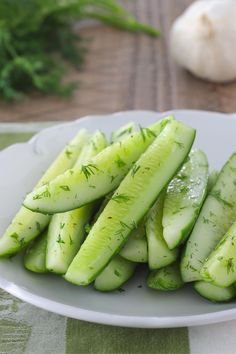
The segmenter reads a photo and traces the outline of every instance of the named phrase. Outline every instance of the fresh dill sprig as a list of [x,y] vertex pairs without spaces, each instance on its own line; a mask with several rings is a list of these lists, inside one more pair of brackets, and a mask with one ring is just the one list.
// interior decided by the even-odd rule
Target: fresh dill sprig
[[140,168],[140,165],[134,164],[131,170],[131,174],[133,178],[134,177],[136,173],[137,173]]
[[113,196],[109,199],[112,200],[118,203],[119,204],[121,203],[130,201],[131,198],[127,195],[123,194],[118,194]]
[[140,124],[139,127],[140,133],[144,142],[145,142],[147,137],[156,137],[156,135],[152,130],[148,128],[143,128]]
[[87,165],[82,165],[81,168],[81,173],[83,173],[88,181],[89,178],[90,177],[95,174],[95,171],[99,171],[99,170],[95,164],[89,164]]
[[65,191],[70,191],[70,189],[68,185],[62,185],[58,187]]
[[145,24],[140,23],[115,0],[4,0],[0,0],[0,97],[6,100],[21,100],[30,90],[39,91],[46,94],[55,94],[63,96],[70,96],[77,85],[76,82],[63,83],[62,79],[66,71],[66,61],[78,69],[82,68],[86,51],[85,42],[74,28],[74,24],[82,20],[90,18],[126,30],[134,32],[143,32],[151,36],[159,36],[159,31]]
[[51,193],[49,191],[47,187],[45,190],[46,191],[41,192],[43,193],[37,194],[34,196],[33,195],[33,200],[36,200],[44,198],[49,198],[51,197]]

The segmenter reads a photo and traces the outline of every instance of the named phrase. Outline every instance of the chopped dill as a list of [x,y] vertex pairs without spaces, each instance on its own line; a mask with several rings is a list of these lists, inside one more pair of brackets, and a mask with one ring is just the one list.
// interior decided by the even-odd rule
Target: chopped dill
[[81,168],[81,173],[83,173],[88,181],[89,177],[90,177],[95,174],[95,171],[99,171],[99,170],[95,164],[89,164],[87,165],[82,165]]
[[72,152],[67,148],[65,151],[65,153],[68,159],[70,159],[72,154]]
[[60,229],[63,229],[65,225],[65,223],[60,222]]
[[119,204],[124,202],[128,202],[131,198],[127,195],[123,194],[117,194],[119,195],[115,195],[110,198],[110,200],[112,200],[118,203]]
[[68,185],[62,185],[58,188],[60,188],[65,191],[70,191],[70,189]]
[[64,240],[62,239],[60,234],[59,234],[57,239],[56,242],[60,244],[65,244]]
[[49,198],[51,197],[51,193],[49,192],[48,187],[46,190],[39,194],[35,194],[37,195],[33,196],[33,200],[36,200],[44,198]]
[[118,168],[124,167],[126,164],[120,157],[121,156],[117,155],[117,160],[116,158],[115,162]]
[[136,173],[137,173],[140,168],[140,165],[134,164],[131,171],[131,176],[134,177]]
[[39,222],[37,220],[36,223],[36,228],[40,233],[41,229],[41,226]]
[[226,262],[227,272],[228,275],[230,272],[234,272],[234,267],[233,258],[228,258]]

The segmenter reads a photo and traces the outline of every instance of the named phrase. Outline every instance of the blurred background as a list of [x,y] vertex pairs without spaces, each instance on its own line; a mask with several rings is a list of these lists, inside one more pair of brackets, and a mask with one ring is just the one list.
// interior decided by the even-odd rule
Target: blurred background
[[70,120],[90,114],[97,114],[108,113],[116,111],[137,109],[163,111],[173,109],[193,109],[210,110],[224,112],[236,112],[236,82],[224,84],[211,83],[197,78],[178,66],[172,58],[169,51],[169,32],[173,21],[194,1],[188,0],[135,0],[129,1],[123,0],[119,2],[132,12],[139,21],[149,24],[161,30],[161,37],[151,37],[142,33],[132,33],[113,28],[105,24],[87,22],[77,25],[76,30],[86,41],[87,52],[84,66],[82,70],[78,71],[70,67],[66,75],[66,80],[79,80],[79,85],[71,98],[66,99],[52,95],[46,95],[36,92],[31,93],[20,102],[7,102],[0,99],[0,121],[4,122],[17,121],[51,121]]

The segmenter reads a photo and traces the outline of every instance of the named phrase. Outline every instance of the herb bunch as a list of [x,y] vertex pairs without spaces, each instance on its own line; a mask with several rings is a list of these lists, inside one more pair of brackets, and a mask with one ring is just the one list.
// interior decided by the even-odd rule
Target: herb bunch
[[81,20],[91,18],[122,29],[136,32],[140,31],[152,36],[156,36],[160,33],[155,29],[147,25],[139,23],[133,16],[114,0],[0,0],[0,96],[7,100],[19,100],[30,90],[35,89],[44,93],[51,93],[66,96],[71,94],[76,85],[74,82],[62,83],[62,78],[65,72],[64,59],[78,69],[83,65],[85,50],[84,43],[80,36],[73,31],[73,24]]

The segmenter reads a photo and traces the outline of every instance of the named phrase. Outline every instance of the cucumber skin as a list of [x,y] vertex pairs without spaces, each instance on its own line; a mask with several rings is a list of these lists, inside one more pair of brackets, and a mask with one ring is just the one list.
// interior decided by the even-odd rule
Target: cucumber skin
[[[214,249],[218,243],[223,237],[232,224],[236,216],[236,188],[234,184],[234,179],[236,179],[236,171],[233,170],[236,168],[236,153],[233,153],[222,169],[213,188],[208,195],[204,203],[196,223],[183,251],[181,262],[181,273],[185,282],[197,281],[203,279],[200,273],[203,263]],[[204,234],[207,235],[202,243],[198,238]],[[223,192],[223,196],[221,196],[222,186],[225,190]],[[199,244],[202,245],[199,251]],[[225,188],[224,184],[228,187]]]
[[103,270],[98,276],[95,280],[94,285],[95,289],[101,292],[106,292],[113,291],[119,289],[123,285],[132,277],[134,273],[136,268],[136,263],[129,261],[118,255],[117,254]]
[[116,142],[118,141],[122,141],[123,139],[124,138],[131,134],[135,131],[135,123],[133,122],[129,122],[116,131],[112,132],[111,137],[111,144]]
[[[18,252],[27,246],[31,240],[35,239],[45,229],[49,223],[51,218],[50,216],[32,212],[28,209],[22,206],[17,213],[3,235],[0,239],[0,256],[9,256]],[[72,167],[88,137],[87,131],[81,130],[76,136],[62,151],[55,160],[37,184],[35,188],[40,186],[44,183],[49,181],[50,178],[55,178],[58,173],[61,173],[67,169]]]
[[144,221],[138,225],[137,229],[134,229],[130,234],[127,241],[124,246],[119,253],[123,258],[132,262],[142,263],[146,263],[148,260],[147,240],[146,237],[145,226]]
[[46,257],[47,235],[47,231],[48,230],[44,231],[42,235],[35,240],[28,248],[26,251],[24,258],[24,266],[26,269],[36,273],[47,273],[46,262]]
[[[130,185],[134,186],[134,182],[139,177],[139,182],[135,182],[135,189],[131,199],[136,199],[135,203],[129,200],[128,203],[132,211],[129,211],[128,215],[118,203],[111,199],[90,232],[77,255],[72,262],[65,276],[65,279],[77,285],[86,285],[92,282],[102,270],[109,262],[114,255],[119,252],[131,230],[122,226],[121,238],[115,233],[121,229],[121,222],[127,225],[132,225],[139,222],[146,213],[162,190],[173,177],[179,167],[183,162],[191,148],[195,137],[195,130],[177,121],[171,121],[164,129],[154,142],[141,157],[137,163],[140,167],[136,173],[134,178],[131,170],[121,183],[113,197],[114,198],[130,190]],[[98,237],[97,235],[106,234],[105,229],[107,230],[109,236],[104,236],[106,239],[102,241],[102,249],[98,250],[98,245],[95,247]],[[144,197],[143,187],[141,181],[145,180],[146,173],[146,180],[150,178],[149,184],[150,188],[148,198],[146,189]],[[180,139],[184,144],[184,150],[174,142],[176,138]],[[116,214],[121,213],[121,215],[116,215],[115,223],[111,217],[113,210],[116,210]],[[163,169],[167,169],[168,173],[168,177],[163,177]],[[97,254],[91,257],[91,250],[87,251],[87,247],[93,249],[92,253]],[[161,179],[161,174],[163,179],[156,187],[156,181]],[[160,156],[160,150],[164,150],[165,156]],[[141,197],[136,193],[140,193],[139,189],[141,189]],[[100,235],[98,244],[101,245]],[[163,167],[157,170],[156,166]],[[175,156],[174,164],[172,156]]]
[[[175,178],[169,184],[164,202],[163,219],[162,221],[163,225],[163,236],[169,248],[173,249],[183,243],[189,235],[196,221],[207,193],[208,169],[208,162],[206,154],[199,150],[197,151],[192,151],[189,156],[188,160],[182,167]],[[180,218],[186,217],[186,209],[187,209],[189,221],[179,227],[177,231],[175,227],[174,229],[176,233],[173,236],[173,226],[176,222],[175,218],[179,217]],[[173,217],[173,212],[169,211],[174,205],[178,210],[177,206],[179,207],[179,211]],[[200,168],[201,172],[201,180],[197,173]],[[180,209],[184,206],[185,208],[182,215]],[[187,176],[187,179],[182,180],[181,176]],[[191,207],[192,211],[190,216],[189,212]],[[181,189],[186,190],[187,187],[187,191],[182,192]],[[174,237],[174,240],[170,239]]]
[[[71,262],[78,251],[85,237],[85,226],[90,220],[96,206],[96,203],[92,203],[80,208],[67,212],[53,215],[48,230],[48,238],[46,254],[46,266],[49,271],[59,274],[65,274]],[[99,153],[101,151],[107,146],[107,142],[103,133],[98,130],[92,136],[88,144],[84,146],[75,164],[75,168],[80,168],[83,163]]]
[[183,287],[184,283],[181,277],[179,268],[179,264],[175,263],[171,265],[170,265],[158,270],[151,271],[147,279],[147,283],[148,287],[155,290],[168,291],[172,291],[177,290]]
[[[225,288],[221,288],[210,283],[203,281],[196,281],[193,286],[196,292],[203,298],[215,303],[220,302],[227,302],[235,298],[236,294],[236,287],[232,286]],[[215,294],[216,295],[218,291],[220,291],[224,292],[223,296],[225,297],[223,298],[221,293],[221,297],[216,298]],[[209,290],[211,291],[214,290],[213,296],[209,294]],[[205,289],[208,287],[209,289]]]
[[217,170],[213,170],[210,174],[208,179],[207,192],[210,193],[216,183],[217,179],[219,175],[219,172]]
[[230,228],[211,254],[205,262],[201,270],[201,275],[204,280],[210,282],[215,285],[221,287],[227,287],[235,283],[236,279],[236,271],[235,267],[236,261],[236,221]]
[[[91,159],[88,166],[92,166],[89,172],[82,170],[72,169],[59,176],[48,184],[37,189],[28,195],[24,202],[24,206],[33,211],[39,211],[42,213],[51,214],[68,211],[88,204],[106,195],[117,187],[121,181],[135,162],[154,140],[156,134],[160,134],[164,127],[172,122],[174,117],[169,117],[158,122],[151,126],[152,134],[150,134],[150,127],[144,134],[144,130],[126,137],[122,141],[112,144]],[[60,187],[66,187],[66,191],[65,189]]]
[[178,257],[179,253],[179,249],[170,250],[167,245],[163,237],[163,230],[162,221],[165,192],[163,192],[159,197],[148,214],[146,224],[146,231],[148,247],[148,261],[149,269],[154,270],[159,269],[165,267],[170,264],[175,262]]

